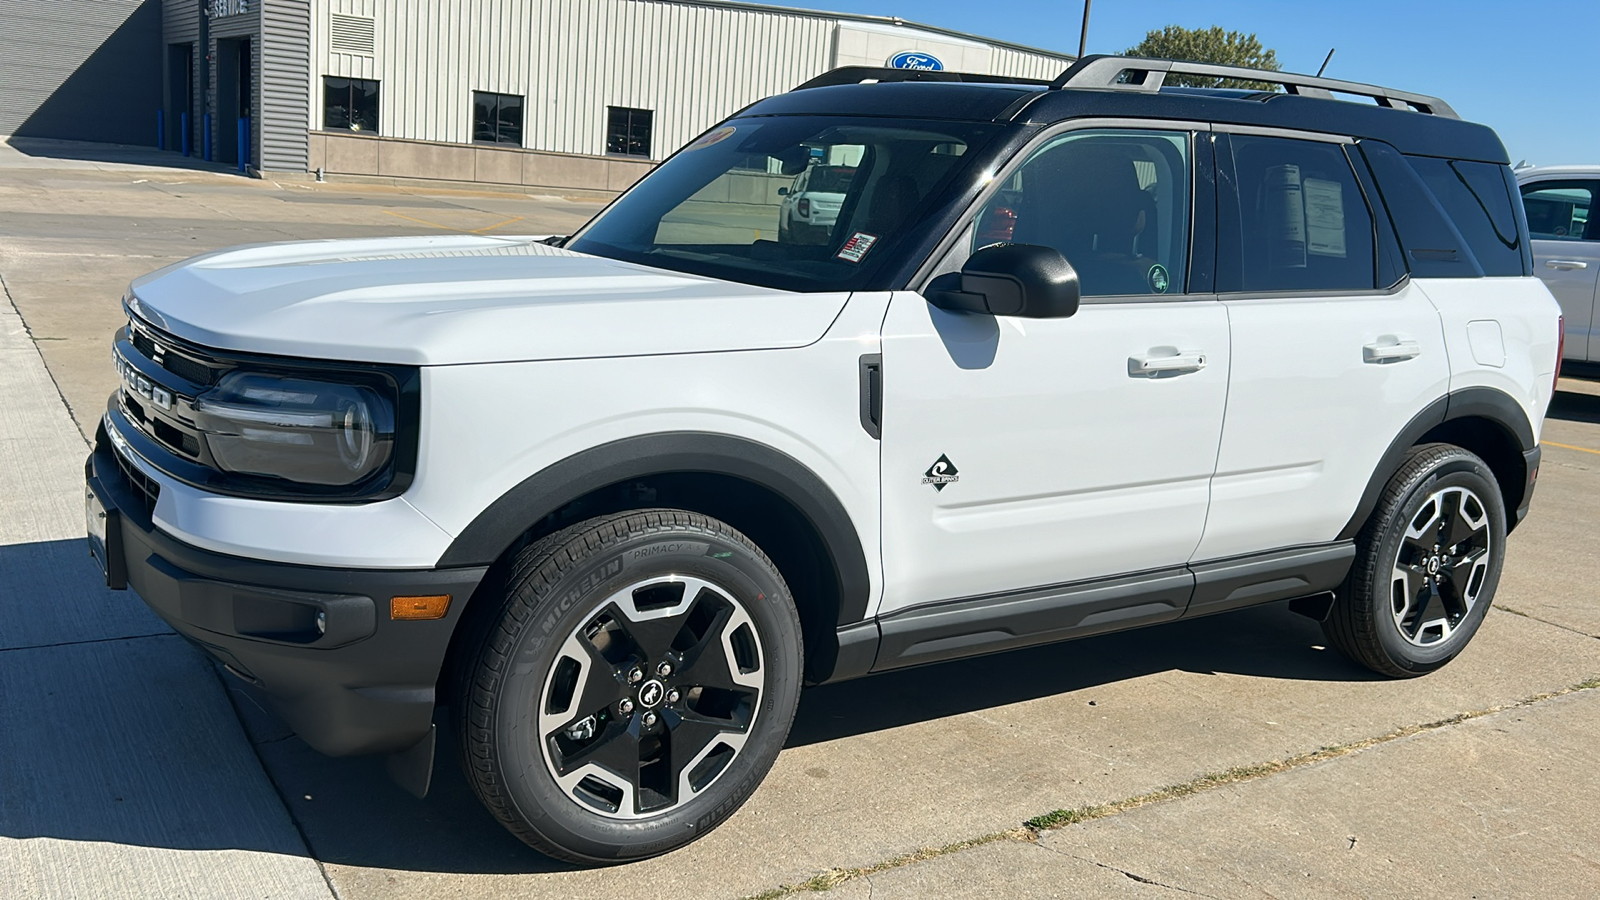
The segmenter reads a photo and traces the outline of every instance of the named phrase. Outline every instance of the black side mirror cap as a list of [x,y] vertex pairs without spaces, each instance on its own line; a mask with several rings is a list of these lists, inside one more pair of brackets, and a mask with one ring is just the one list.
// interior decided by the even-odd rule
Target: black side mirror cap
[[1062,318],[1072,316],[1078,309],[1081,291],[1077,273],[1059,251],[1046,246],[1023,244],[995,244],[978,250],[971,255],[958,276],[951,274],[935,279],[926,293],[927,300],[940,308],[949,310],[1031,318]]

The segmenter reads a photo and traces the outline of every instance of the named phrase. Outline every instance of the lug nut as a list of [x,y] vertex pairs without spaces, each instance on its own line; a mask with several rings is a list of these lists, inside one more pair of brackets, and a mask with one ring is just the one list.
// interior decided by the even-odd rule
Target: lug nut
[[630,699],[622,699],[619,704],[619,712],[624,715],[631,714],[634,708],[634,702]]
[[681,695],[678,689],[673,689],[668,692],[666,700],[667,699],[667,703],[674,704],[680,701]]
[[631,684],[637,684],[643,680],[643,672],[639,667],[635,666],[627,673],[627,681]]
[[673,668],[670,662],[666,661],[662,661],[658,665],[656,670],[659,676],[664,677],[670,676],[672,674]]
[[657,715],[653,712],[646,712],[643,717],[643,724],[648,727],[653,727],[657,721]]

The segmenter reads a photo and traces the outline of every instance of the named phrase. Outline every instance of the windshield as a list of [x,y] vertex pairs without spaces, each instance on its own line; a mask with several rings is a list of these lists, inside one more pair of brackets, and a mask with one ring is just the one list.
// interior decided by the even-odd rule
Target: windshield
[[704,135],[642,181],[564,245],[571,250],[658,267],[799,292],[859,289],[869,283],[874,273],[911,245],[952,184],[997,129],[998,125],[855,118],[775,117],[735,120]]

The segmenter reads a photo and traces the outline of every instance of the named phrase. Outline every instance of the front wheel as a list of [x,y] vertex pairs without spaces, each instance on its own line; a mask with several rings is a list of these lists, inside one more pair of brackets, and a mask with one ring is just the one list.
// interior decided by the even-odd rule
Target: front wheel
[[459,678],[460,736],[469,779],[484,804],[518,837],[550,856],[577,862],[622,861],[668,852],[712,830],[741,806],[766,774],[786,739],[798,700],[802,668],[800,624],[787,587],[771,561],[743,535],[721,521],[680,510],[647,510],[593,519],[554,534],[519,552],[512,561],[496,619]]
[[1374,512],[1357,537],[1357,557],[1323,626],[1328,641],[1352,660],[1390,677],[1414,677],[1438,669],[1458,655],[1478,629],[1491,603],[1502,568],[1506,530],[1503,498],[1493,472],[1477,455],[1454,445],[1428,444],[1415,447],[1384,490]]

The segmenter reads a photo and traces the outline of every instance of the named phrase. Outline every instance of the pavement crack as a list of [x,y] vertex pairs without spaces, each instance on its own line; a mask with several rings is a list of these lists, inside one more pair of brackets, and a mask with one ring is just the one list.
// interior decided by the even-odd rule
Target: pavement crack
[[1493,608],[1498,610],[1557,628],[1580,636],[1600,640],[1600,635],[1595,635],[1569,626],[1536,616],[1526,612],[1497,603]]
[[43,650],[64,647],[111,643],[151,638],[174,637],[178,636],[174,631],[104,638],[78,640],[16,647],[0,648],[0,653]]
[[1133,881],[1200,897],[1204,897],[1210,900],[1224,900],[1226,899],[1141,875],[1123,868],[1062,851],[1041,842],[1036,845],[1042,849],[1064,857],[1093,865],[1122,875]]
[[[317,856],[307,833],[282,787],[272,776],[261,754],[260,745],[252,741],[241,718],[238,725],[257,760],[263,776],[278,795],[284,812],[301,840],[307,857],[315,863],[332,900],[342,900],[324,861]],[[236,693],[230,690],[221,666],[211,666],[212,674],[238,717],[238,708],[234,700]]]
[[3,273],[0,271],[0,294],[11,307],[23,327],[25,334],[39,356],[41,366],[48,376],[71,421],[83,440],[88,442],[89,434],[78,419],[76,412],[68,401],[54,372],[46,361],[38,339],[15,301]]
[[[1031,843],[1051,849],[1039,842],[1044,832],[1115,815],[1149,805],[1190,796],[1226,786],[1251,781],[1349,755],[1390,742],[1446,728],[1500,712],[1527,707],[1567,695],[1600,688],[1600,675],[1559,689],[1532,695],[1512,702],[1456,714],[1440,720],[1398,728],[1378,736],[1323,748],[1282,759],[1204,774],[1192,780],[1112,802],[1055,811],[1029,820],[1020,828],[996,832],[938,847],[927,847],[861,867],[828,869],[800,883],[782,885],[751,896],[746,900],[772,900],[797,894],[827,892],[846,882],[1001,841]],[[1179,887],[1153,882],[1149,883],[1201,896],[1210,896]],[[1116,870],[1136,880],[1142,879],[1121,869]]]
[[1024,826],[1037,833],[1112,816],[1146,806],[1197,794],[1226,786],[1255,780],[1321,762],[1342,757],[1397,740],[1461,724],[1467,721],[1507,710],[1529,706],[1569,694],[1600,687],[1600,676],[1553,691],[1545,692],[1508,703],[1461,713],[1431,722],[1400,727],[1382,735],[1323,748],[1268,762],[1235,767],[1218,772],[1207,773],[1185,782],[1111,802],[1058,810],[1029,820]]

